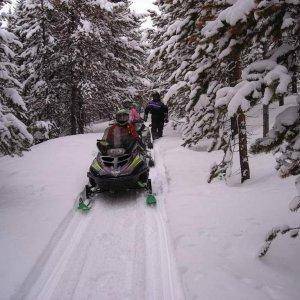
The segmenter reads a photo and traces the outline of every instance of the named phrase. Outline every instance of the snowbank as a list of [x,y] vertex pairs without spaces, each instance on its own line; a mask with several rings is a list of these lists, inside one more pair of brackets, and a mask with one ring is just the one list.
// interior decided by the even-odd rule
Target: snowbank
[[0,264],[0,280],[1,284],[0,299],[7,299],[14,295],[33,266],[41,259],[41,255],[55,231],[66,216],[73,208],[76,197],[86,183],[86,172],[96,152],[95,143],[100,134],[87,134],[54,139],[32,147],[31,151],[25,153],[23,157],[0,157],[0,245],[1,249]]

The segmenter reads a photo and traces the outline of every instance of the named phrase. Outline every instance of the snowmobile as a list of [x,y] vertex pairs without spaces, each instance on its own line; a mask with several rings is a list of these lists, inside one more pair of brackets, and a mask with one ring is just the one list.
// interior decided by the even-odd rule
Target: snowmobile
[[87,174],[89,181],[89,185],[86,185],[85,189],[80,197],[78,208],[83,211],[87,211],[91,208],[92,202],[92,197],[96,194],[106,192],[117,192],[138,189],[144,189],[147,193],[146,203],[150,205],[156,205],[156,199],[152,192],[151,180],[149,177],[149,169],[153,164],[153,160],[141,146],[135,141],[131,143],[128,147],[120,148],[112,148],[106,140],[98,140],[97,145],[99,152],[97,156],[93,161]]

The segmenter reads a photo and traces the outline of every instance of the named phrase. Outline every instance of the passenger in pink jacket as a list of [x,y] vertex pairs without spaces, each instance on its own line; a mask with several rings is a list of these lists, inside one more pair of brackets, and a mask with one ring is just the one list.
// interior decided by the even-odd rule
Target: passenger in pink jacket
[[128,100],[123,103],[124,107],[129,110],[129,122],[132,123],[136,123],[140,121],[141,119],[141,117],[136,107],[135,103],[129,100]]
[[131,123],[135,123],[141,120],[141,119],[140,115],[135,106],[136,105],[133,105],[130,110],[129,119],[129,120]]

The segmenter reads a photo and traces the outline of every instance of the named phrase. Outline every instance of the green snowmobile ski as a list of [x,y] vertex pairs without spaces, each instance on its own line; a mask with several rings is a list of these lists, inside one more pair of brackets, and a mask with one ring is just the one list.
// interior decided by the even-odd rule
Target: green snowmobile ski
[[79,200],[78,204],[77,209],[83,212],[89,212],[92,207],[93,202],[94,202],[91,197],[93,193],[91,189],[87,184],[84,189],[81,193],[79,197]]

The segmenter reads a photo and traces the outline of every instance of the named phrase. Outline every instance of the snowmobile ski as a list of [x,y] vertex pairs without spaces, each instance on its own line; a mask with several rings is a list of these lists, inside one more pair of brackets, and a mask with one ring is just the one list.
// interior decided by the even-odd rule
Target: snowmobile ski
[[146,201],[147,205],[152,206],[156,205],[157,203],[156,197],[152,194],[149,194],[146,199]]
[[151,206],[155,206],[157,202],[155,195],[153,193],[152,188],[152,184],[151,179],[148,179],[147,184],[147,190],[148,194],[146,200],[147,205]]
[[79,197],[79,202],[77,208],[77,209],[83,212],[89,212],[92,207],[93,202],[94,202],[91,198],[92,194],[91,187],[87,185],[86,185],[84,189],[81,193]]

